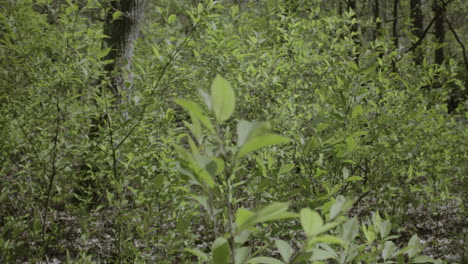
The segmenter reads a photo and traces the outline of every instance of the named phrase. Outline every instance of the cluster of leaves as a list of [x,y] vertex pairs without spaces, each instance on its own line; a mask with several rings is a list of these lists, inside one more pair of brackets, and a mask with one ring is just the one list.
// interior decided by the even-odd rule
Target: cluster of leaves
[[[410,263],[443,263],[427,256],[419,255],[421,248],[420,239],[414,234],[407,246],[399,251],[391,240],[398,236],[389,236],[392,226],[390,220],[383,221],[377,213],[373,215],[372,224],[362,226],[362,237],[365,238],[362,244],[358,240],[360,226],[356,218],[348,219],[340,216],[352,207],[353,202],[340,195],[336,199],[321,206],[322,214],[326,216],[324,221],[318,212],[308,208],[300,209],[299,219],[306,238],[300,248],[295,249],[285,240],[275,238],[274,242],[282,260],[261,255],[266,248],[254,251],[248,244],[250,236],[264,228],[263,223],[278,220],[299,218],[296,214],[288,211],[289,202],[274,202],[252,210],[240,207],[241,197],[235,197],[236,189],[242,189],[247,182],[235,176],[242,164],[242,158],[249,154],[262,148],[288,142],[289,140],[283,136],[270,132],[271,128],[266,122],[255,122],[240,120],[237,125],[237,144],[233,145],[229,126],[222,126],[233,114],[235,106],[235,97],[232,86],[218,74],[211,85],[211,94],[201,91],[207,107],[215,117],[215,124],[211,123],[210,119],[204,114],[203,108],[193,101],[185,99],[177,99],[176,102],[188,111],[192,122],[186,124],[194,139],[187,134],[184,138],[188,140],[189,150],[178,146],[178,151],[181,161],[178,166],[180,173],[185,176],[187,184],[193,188],[186,190],[188,195],[201,204],[212,224],[212,228],[215,239],[212,245],[212,253],[208,254],[196,248],[186,250],[199,257],[200,261],[214,264],[243,263],[258,263],[275,264],[312,262],[317,263],[326,260],[333,260],[339,263],[354,263],[358,262],[371,263],[405,263],[404,254],[405,252]],[[223,230],[224,235],[220,236],[217,230]],[[335,244],[341,247],[333,248]]]

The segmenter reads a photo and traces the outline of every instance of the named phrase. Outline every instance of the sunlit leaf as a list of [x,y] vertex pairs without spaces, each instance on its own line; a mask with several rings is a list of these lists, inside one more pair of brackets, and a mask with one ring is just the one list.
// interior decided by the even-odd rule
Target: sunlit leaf
[[288,138],[277,134],[272,133],[268,133],[261,136],[259,136],[249,139],[238,152],[238,158],[240,158],[249,153],[257,150],[261,148],[278,144],[286,143],[290,141]]
[[312,210],[308,208],[303,208],[300,212],[300,218],[301,224],[307,236],[311,236],[319,234],[322,226],[323,225],[323,221],[321,217],[317,212]]
[[228,119],[233,114],[235,107],[235,95],[233,90],[229,82],[219,75],[217,75],[213,81],[211,87],[211,101],[212,109],[216,118],[217,122],[222,122]]
[[228,264],[230,260],[230,253],[231,255],[229,243],[226,238],[221,237],[216,239],[213,243],[212,249],[213,255],[213,260],[214,264]]

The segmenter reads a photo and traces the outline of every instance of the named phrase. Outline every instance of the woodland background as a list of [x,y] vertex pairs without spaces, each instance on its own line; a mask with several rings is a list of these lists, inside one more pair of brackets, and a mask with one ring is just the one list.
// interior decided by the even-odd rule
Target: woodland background
[[467,263],[466,199],[467,179],[467,105],[468,63],[466,47],[468,40],[468,1],[457,0],[222,0],[0,0],[0,263]]

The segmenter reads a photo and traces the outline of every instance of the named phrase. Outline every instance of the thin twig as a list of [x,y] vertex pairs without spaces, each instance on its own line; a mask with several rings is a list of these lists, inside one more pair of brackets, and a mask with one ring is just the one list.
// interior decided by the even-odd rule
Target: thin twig
[[427,34],[437,18],[443,13],[449,3],[453,1],[451,0],[446,1],[448,2],[443,2],[442,1],[443,5],[434,16],[428,25],[419,38],[418,41],[413,44],[408,50],[404,52],[404,54],[408,53],[416,49],[422,42],[425,38]]
[[450,30],[454,36],[457,42],[458,42],[462,49],[462,53],[464,61],[465,68],[468,73],[468,60],[464,43],[462,41],[457,33],[450,22],[448,18],[446,18],[446,21],[448,26]]

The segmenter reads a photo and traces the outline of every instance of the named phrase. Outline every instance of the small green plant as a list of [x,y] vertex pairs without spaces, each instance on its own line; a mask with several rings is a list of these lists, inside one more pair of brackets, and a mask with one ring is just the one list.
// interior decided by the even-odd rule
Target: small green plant
[[[201,262],[217,264],[232,263],[238,264],[245,263],[302,263],[306,262],[319,263],[323,260],[333,260],[337,263],[373,263],[378,261],[404,263],[403,253],[407,253],[410,263],[421,263],[425,262],[440,263],[427,256],[418,256],[421,248],[417,235],[411,239],[408,247],[399,250],[391,240],[396,236],[389,236],[392,225],[389,220],[383,221],[378,214],[374,214],[371,225],[362,224],[362,244],[357,237],[359,233],[359,223],[355,217],[348,220],[343,215],[353,206],[353,201],[340,196],[320,207],[325,219],[315,210],[304,208],[298,214],[288,211],[289,202],[274,202],[260,208],[248,209],[240,205],[241,198],[234,196],[235,191],[243,185],[246,181],[239,181],[236,173],[242,164],[242,157],[261,148],[289,142],[288,138],[271,132],[271,122],[240,120],[237,125],[235,138],[228,122],[235,109],[235,95],[231,85],[218,74],[211,85],[211,93],[200,92],[208,108],[214,116],[214,122],[209,118],[202,107],[195,102],[187,99],[176,99],[176,103],[187,110],[191,118],[191,122],[184,121],[191,134],[184,134],[188,150],[181,146],[176,146],[180,159],[177,168],[191,188],[186,190],[189,196],[199,203],[208,214],[211,224],[214,240],[209,254],[197,248],[185,249],[189,252],[197,256]],[[263,223],[278,220],[299,218],[305,238],[301,247],[296,249],[287,241],[275,238],[274,243],[282,260],[261,255],[265,253],[265,248],[257,250],[247,245],[251,235],[264,227]]]

